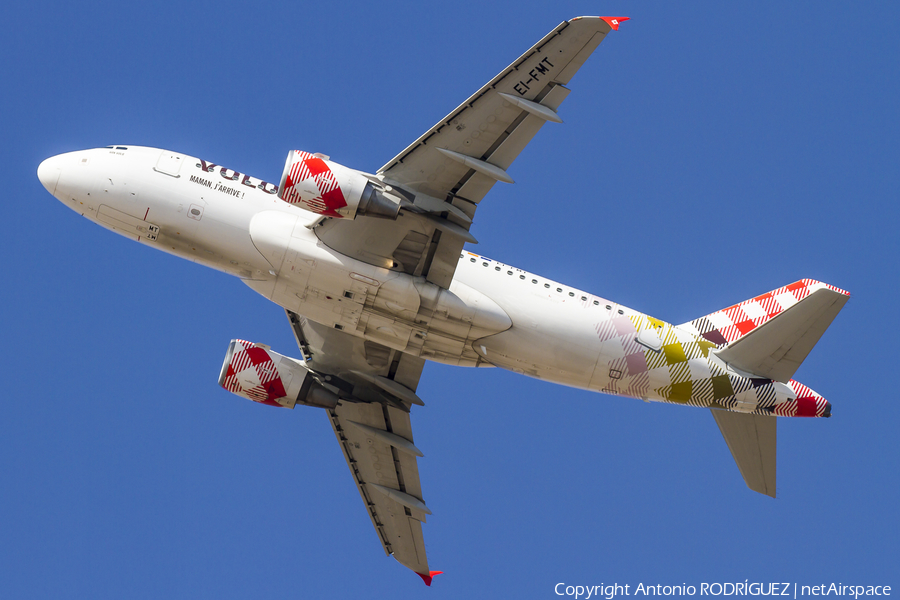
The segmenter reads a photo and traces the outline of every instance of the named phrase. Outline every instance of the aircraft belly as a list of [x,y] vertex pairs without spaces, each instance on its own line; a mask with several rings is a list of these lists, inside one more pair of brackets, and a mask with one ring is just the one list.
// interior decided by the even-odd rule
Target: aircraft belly
[[291,244],[294,227],[297,221],[297,215],[293,215],[283,211],[267,210],[255,214],[249,222],[249,234],[252,242],[258,251],[266,260],[274,271],[279,271],[282,267],[287,252]]
[[475,351],[485,359],[496,366],[548,381],[585,389],[589,388],[600,353],[599,342],[588,327],[580,332],[567,328],[562,333],[542,327],[514,325],[510,330],[478,340],[474,343]]
[[250,229],[254,244],[277,275],[266,273],[245,283],[259,293],[285,308],[315,322],[385,346],[434,361],[463,366],[488,366],[472,347],[473,340],[508,329],[513,324],[508,315],[492,300],[480,292],[459,282],[453,282],[448,290],[415,276],[378,267],[337,253],[323,244],[299,221],[292,229],[283,214],[269,211],[254,216]]

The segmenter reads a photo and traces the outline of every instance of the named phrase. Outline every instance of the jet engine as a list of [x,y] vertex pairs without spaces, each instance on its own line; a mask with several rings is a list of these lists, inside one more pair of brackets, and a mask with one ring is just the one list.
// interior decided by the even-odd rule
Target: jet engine
[[219,378],[219,385],[237,395],[263,404],[292,408],[297,404],[326,408],[334,408],[339,400],[338,396],[318,382],[313,372],[301,362],[273,351],[267,346],[236,339],[231,341]]
[[331,161],[324,155],[295,150],[288,154],[279,187],[278,197],[287,202],[324,216],[353,219],[359,215],[391,219],[397,218],[404,196],[391,194],[386,188],[375,184],[359,172]]

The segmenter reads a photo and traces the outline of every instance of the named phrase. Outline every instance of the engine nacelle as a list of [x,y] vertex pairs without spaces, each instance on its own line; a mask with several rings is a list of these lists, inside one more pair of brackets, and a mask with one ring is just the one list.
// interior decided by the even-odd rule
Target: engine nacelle
[[353,219],[358,215],[396,219],[400,208],[400,198],[385,195],[382,190],[359,172],[329,160],[322,155],[295,150],[288,154],[279,187],[278,197],[287,202],[324,216]]
[[324,408],[334,408],[338,401],[338,397],[315,380],[310,370],[301,362],[273,351],[266,346],[241,340],[232,340],[227,353],[219,378],[219,385],[237,395],[263,404],[293,408],[297,403]]

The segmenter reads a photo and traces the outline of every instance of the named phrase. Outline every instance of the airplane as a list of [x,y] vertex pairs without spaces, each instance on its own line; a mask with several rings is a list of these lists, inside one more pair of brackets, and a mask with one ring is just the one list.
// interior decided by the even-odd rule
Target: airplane
[[36,170],[39,180],[60,202],[95,223],[143,244],[234,276],[285,310],[302,358],[280,354],[264,344],[235,339],[230,342],[218,381],[225,390],[255,402],[280,407],[311,406],[325,410],[384,551],[430,584],[435,574],[426,557],[422,527],[431,511],[424,502],[410,417],[412,406],[425,406],[416,389],[426,360],[466,367],[495,367],[575,388],[626,397],[709,408],[749,489],[775,497],[777,417],[830,417],[831,403],[792,376],[849,298],[847,291],[806,278],[677,326],[595,295],[469,251],[464,245],[478,243],[470,230],[480,202],[497,182],[514,183],[507,169],[544,123],[562,123],[558,109],[571,90],[566,85],[592,52],[626,17],[577,17],[560,24],[428,131],[373,173],[348,168],[319,153],[291,150],[277,184],[201,159],[162,149],[121,145],[70,152],[47,158]]

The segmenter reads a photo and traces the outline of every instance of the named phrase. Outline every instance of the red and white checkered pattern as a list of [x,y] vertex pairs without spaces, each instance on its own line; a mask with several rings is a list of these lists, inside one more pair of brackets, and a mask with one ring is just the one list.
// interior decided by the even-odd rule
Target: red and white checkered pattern
[[848,296],[848,292],[827,284],[811,279],[804,279],[690,322],[682,327],[715,343],[721,345],[735,341],[808,296],[816,290],[826,288]]
[[281,194],[281,199],[289,203],[298,204],[309,211],[328,216],[339,218],[343,216],[336,211],[347,206],[347,202],[337,179],[325,160],[307,152],[295,150]]
[[778,416],[801,417],[823,417],[828,406],[828,401],[820,395],[812,390],[808,387],[794,380],[790,380],[788,384],[794,391],[798,395],[796,399],[776,405],[772,411]]
[[281,377],[275,364],[267,350],[252,343],[242,340],[235,340],[235,345],[222,386],[226,390],[260,403],[276,406],[283,406],[279,401],[287,396]]

